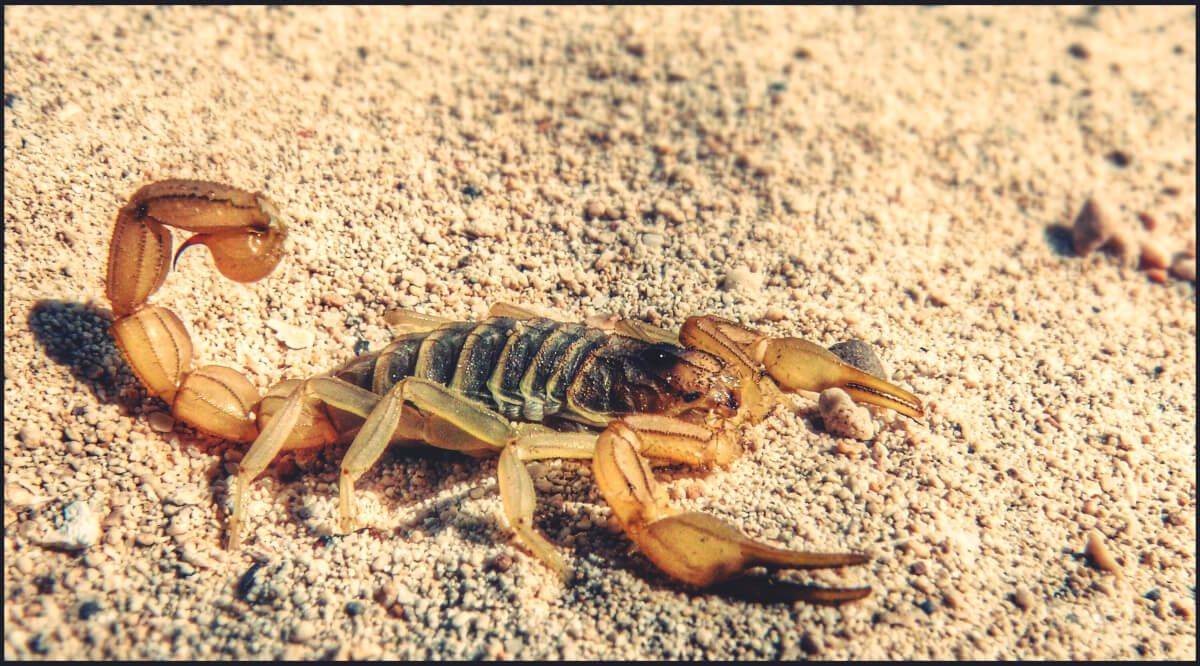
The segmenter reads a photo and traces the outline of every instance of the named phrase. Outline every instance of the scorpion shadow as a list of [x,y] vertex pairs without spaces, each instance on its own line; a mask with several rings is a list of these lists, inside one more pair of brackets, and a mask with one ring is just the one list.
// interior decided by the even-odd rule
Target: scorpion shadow
[[[50,360],[65,367],[78,384],[88,388],[101,404],[119,404],[127,410],[144,400],[145,392],[137,383],[132,369],[124,359],[108,330],[114,319],[110,310],[92,305],[54,300],[39,300],[30,311],[28,323],[35,341]],[[123,385],[139,389],[141,394],[122,400],[119,389]]]

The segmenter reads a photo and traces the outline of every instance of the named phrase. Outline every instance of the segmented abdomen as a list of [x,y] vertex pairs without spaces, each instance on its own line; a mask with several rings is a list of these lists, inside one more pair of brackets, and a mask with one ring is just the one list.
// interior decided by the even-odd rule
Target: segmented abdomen
[[434,330],[401,336],[380,351],[359,356],[333,375],[382,395],[404,377],[419,377],[441,384],[471,399],[497,410],[509,418],[540,422],[551,415],[596,423],[595,415],[576,414],[568,404],[568,390],[584,370],[585,363],[602,347],[624,347],[644,344],[576,323],[567,323],[546,319],[518,319],[499,317],[477,322],[451,323]]

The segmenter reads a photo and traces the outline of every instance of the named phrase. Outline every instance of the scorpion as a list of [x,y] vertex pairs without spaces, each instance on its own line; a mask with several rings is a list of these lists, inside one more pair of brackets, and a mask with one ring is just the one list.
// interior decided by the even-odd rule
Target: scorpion
[[[110,333],[146,391],[167,401],[176,419],[221,439],[250,444],[238,466],[228,526],[228,548],[237,549],[243,537],[248,487],[282,450],[306,449],[351,441],[340,467],[338,528],[344,533],[358,529],[354,485],[392,443],[423,443],[477,457],[498,456],[497,477],[504,514],[521,544],[566,580],[572,573],[552,544],[533,526],[534,486],[524,463],[542,459],[590,459],[596,485],[625,534],[653,564],[675,580],[701,589],[739,579],[756,567],[774,570],[831,568],[865,564],[870,558],[859,553],[815,553],[782,549],[755,540],[716,516],[673,507],[651,468],[660,465],[726,466],[742,454],[736,427],[761,421],[785,393],[843,388],[853,399],[919,419],[922,402],[910,392],[848,364],[821,346],[796,338],[775,338],[716,315],[689,317],[676,334],[637,320],[618,320],[607,329],[546,319],[518,306],[497,304],[482,321],[458,322],[404,310],[389,311],[384,318],[404,331],[384,348],[358,356],[333,371],[306,380],[283,380],[261,397],[244,374],[223,365],[193,367],[191,338],[179,317],[169,309],[147,303],[185,248],[206,245],[220,274],[238,282],[253,282],[269,275],[282,258],[288,228],[277,208],[265,196],[222,184],[193,180],[164,180],[140,188],[118,212],[109,249],[105,291],[115,317]],[[837,588],[796,584],[792,599],[834,604],[865,598],[871,587]],[[173,256],[171,228],[193,233]],[[571,421],[586,428],[562,428]]]

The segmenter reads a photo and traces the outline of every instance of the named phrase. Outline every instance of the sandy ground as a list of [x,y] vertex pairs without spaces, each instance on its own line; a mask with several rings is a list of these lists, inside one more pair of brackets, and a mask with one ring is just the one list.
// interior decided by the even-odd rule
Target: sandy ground
[[[1169,259],[1195,250],[1195,12],[1190,8],[1023,9],[493,9],[5,8],[4,654],[6,658],[474,658],[1195,658],[1195,284],[1100,251],[1081,258],[1072,248],[1070,225],[1090,194]],[[246,287],[221,279],[204,250],[189,251],[155,297],[189,324],[200,360],[244,367],[257,386],[321,371],[389,338],[383,312],[400,305],[451,318],[479,317],[497,300],[547,307],[575,319],[607,311],[675,328],[691,313],[713,313],[827,345],[853,337],[876,344],[892,379],[926,399],[924,420],[877,415],[879,434],[865,443],[826,434],[809,397],[745,432],[747,454],[727,469],[663,471],[676,504],[721,515],[757,538],[792,548],[869,552],[869,565],[794,578],[875,589],[868,599],[838,608],[747,601],[688,590],[668,580],[615,531],[586,465],[557,461],[530,465],[540,497],[536,522],[578,571],[566,586],[516,544],[501,514],[493,461],[391,451],[358,483],[365,518],[376,528],[332,538],[340,448],[281,458],[252,488],[249,543],[237,553],[223,548],[238,447],[197,435],[141,389],[106,331],[112,317],[103,293],[108,237],[117,208],[142,184],[169,177],[205,178],[267,193],[292,223],[291,253],[271,277]],[[67,508],[100,529],[82,553],[52,547]],[[316,334],[311,347],[292,350],[265,324],[271,318]]]

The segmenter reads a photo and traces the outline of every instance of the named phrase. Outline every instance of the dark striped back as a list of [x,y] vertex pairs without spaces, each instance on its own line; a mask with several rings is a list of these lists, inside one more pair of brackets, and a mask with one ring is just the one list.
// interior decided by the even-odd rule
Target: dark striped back
[[[385,393],[400,380],[410,376],[421,377],[448,387],[511,418],[542,422],[546,416],[566,416],[566,394],[588,356],[605,344],[610,334],[576,323],[567,323],[546,319],[521,320],[498,316],[479,322],[451,323],[435,330],[402,335],[380,351],[362,356],[343,367],[335,376],[379,394]],[[373,358],[373,372],[366,371]]]

